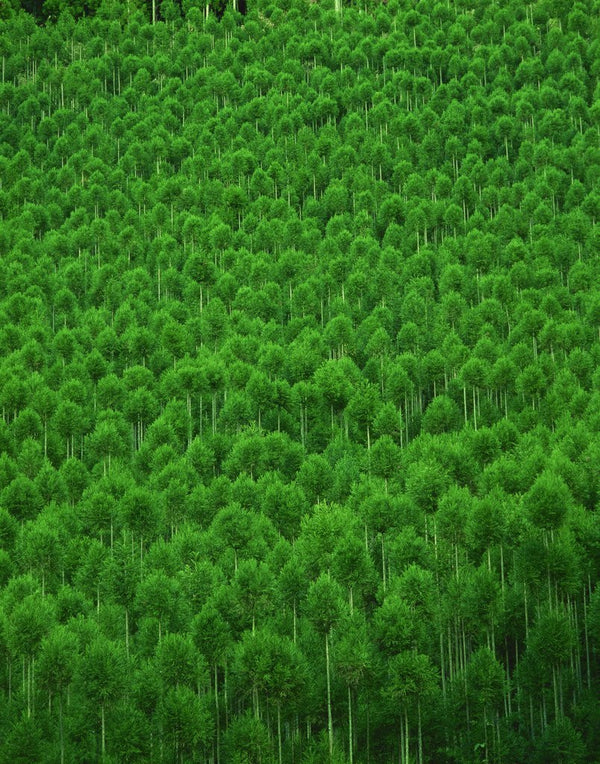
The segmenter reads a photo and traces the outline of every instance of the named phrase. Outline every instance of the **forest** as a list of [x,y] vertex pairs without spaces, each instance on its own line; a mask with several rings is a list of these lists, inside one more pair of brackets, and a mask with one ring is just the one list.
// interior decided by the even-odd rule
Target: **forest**
[[390,0],[386,2],[249,1],[244,11],[200,3],[51,0],[37,3],[3,0],[0,14],[0,764],[49,763],[256,764],[581,764],[600,761],[600,2],[596,0]]

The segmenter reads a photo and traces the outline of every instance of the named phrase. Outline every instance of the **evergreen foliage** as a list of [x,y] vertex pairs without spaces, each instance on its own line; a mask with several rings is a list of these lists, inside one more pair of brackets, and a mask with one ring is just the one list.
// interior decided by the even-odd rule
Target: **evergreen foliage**
[[599,761],[600,671],[600,476],[600,259],[600,7],[597,2],[433,0],[322,4],[299,0],[222,7],[191,2],[8,2],[0,12],[0,762],[461,762]]

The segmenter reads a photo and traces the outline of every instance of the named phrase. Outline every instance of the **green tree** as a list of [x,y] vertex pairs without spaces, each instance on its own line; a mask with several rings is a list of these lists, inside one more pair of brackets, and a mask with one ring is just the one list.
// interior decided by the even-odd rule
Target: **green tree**
[[422,718],[422,704],[432,693],[435,687],[437,673],[428,656],[412,652],[404,651],[392,657],[388,664],[388,680],[386,695],[400,711],[401,718],[400,727],[400,750],[402,763],[411,761],[410,746],[411,738],[410,734],[409,711],[416,702],[417,730],[417,761],[421,764],[424,760]]
[[102,757],[106,757],[107,747],[106,712],[125,690],[126,668],[126,659],[120,645],[103,637],[98,637],[89,644],[77,665],[74,680],[82,696],[89,705],[91,711],[95,714],[99,711],[100,731],[100,750]]
[[27,717],[31,717],[35,711],[34,706],[36,686],[35,659],[39,653],[40,645],[43,639],[52,629],[54,618],[53,603],[35,592],[25,596],[12,607],[6,609],[4,628],[4,636],[10,659],[18,657],[23,660],[22,687],[22,693],[25,700]]
[[545,471],[537,477],[530,489],[523,498],[524,507],[535,526],[550,532],[559,528],[573,503],[572,494],[562,478],[550,471]]
[[167,690],[160,704],[159,713],[164,740],[173,752],[175,761],[180,762],[188,760],[196,755],[199,747],[206,753],[210,748],[214,731],[212,715],[209,706],[211,700],[208,695],[199,695],[196,691],[185,685],[178,685]]
[[343,612],[340,586],[327,575],[323,574],[309,586],[306,605],[308,615],[319,635],[324,639],[326,668],[328,735],[329,759],[333,757],[334,736],[331,689],[331,671],[330,648],[331,631],[340,619]]
[[66,745],[64,723],[64,708],[66,696],[74,676],[80,658],[78,641],[75,635],[66,626],[56,626],[42,641],[37,662],[37,673],[39,685],[47,691],[50,707],[54,710],[56,699],[58,703],[58,727],[60,758],[61,764],[66,760]]

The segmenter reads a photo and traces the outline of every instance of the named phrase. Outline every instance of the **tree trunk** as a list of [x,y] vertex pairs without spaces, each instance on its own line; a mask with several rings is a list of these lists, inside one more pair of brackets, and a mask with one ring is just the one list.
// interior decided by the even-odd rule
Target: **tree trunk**
[[101,704],[101,749],[102,757],[105,758],[106,746],[106,741],[105,718],[105,711],[104,704]]
[[[293,605],[293,643],[296,644],[297,642],[297,616],[296,601],[294,598]],[[588,664],[589,666],[589,662],[588,660]]]
[[587,594],[584,587],[583,605],[584,611],[584,622],[583,626],[584,630],[584,639],[586,658],[586,682],[589,690],[591,687],[591,679],[590,656],[589,636],[588,629],[587,604],[586,602]]
[[327,697],[328,719],[328,729],[329,757],[331,761],[333,757],[333,725],[332,716],[331,693],[330,664],[329,649],[329,631],[325,635],[326,672],[327,686]]
[[26,663],[26,673],[25,682],[26,688],[27,710],[27,717],[30,718],[31,716],[31,657],[28,657]]
[[216,727],[216,764],[219,764],[220,758],[220,720],[219,705],[218,682],[218,669],[216,661],[214,667],[214,675],[215,697],[215,705]]
[[350,684],[347,685],[348,705],[348,723],[349,731],[348,735],[349,751],[349,764],[353,764],[353,729],[352,706],[352,702],[351,689]]
[[278,748],[278,760],[279,764],[282,764],[282,746],[281,723],[281,704],[278,700],[277,707],[277,726]]
[[59,734],[60,756],[60,764],[64,764],[65,758],[64,734],[63,725],[63,708],[62,691],[59,694]]
[[421,706],[420,699],[417,699],[417,711],[418,733],[418,760],[419,764],[423,764],[423,748],[422,727],[422,723]]

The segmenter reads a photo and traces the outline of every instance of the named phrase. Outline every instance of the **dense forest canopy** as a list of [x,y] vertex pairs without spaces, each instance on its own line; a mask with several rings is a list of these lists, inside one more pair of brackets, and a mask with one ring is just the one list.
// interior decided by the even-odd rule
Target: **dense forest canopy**
[[[62,13],[68,13],[76,19],[83,17],[91,17],[99,13],[127,24],[133,14],[138,11],[144,14],[148,20],[154,23],[158,21],[171,21],[186,15],[190,9],[201,9],[205,16],[212,12],[220,19],[228,6],[226,0],[210,0],[200,3],[196,0],[128,0],[124,4],[118,0],[37,0],[5,0],[0,7],[0,18],[8,18],[22,10],[32,15],[38,23],[46,24],[55,22]],[[245,15],[247,6],[246,0],[232,0],[231,5],[233,10]]]
[[0,10],[0,762],[437,762],[594,762],[600,759],[600,440],[600,6],[598,2],[432,1],[332,5],[293,0],[210,13],[197,3],[28,3],[7,1]]

